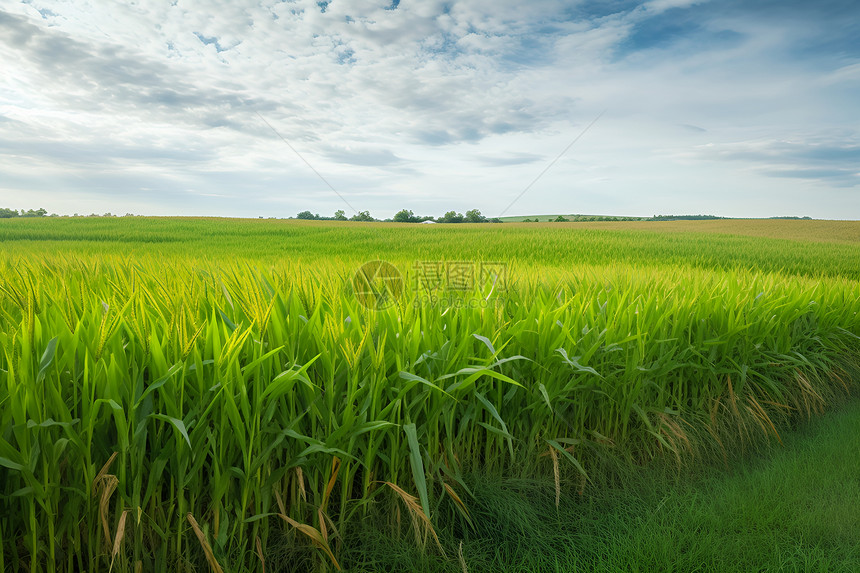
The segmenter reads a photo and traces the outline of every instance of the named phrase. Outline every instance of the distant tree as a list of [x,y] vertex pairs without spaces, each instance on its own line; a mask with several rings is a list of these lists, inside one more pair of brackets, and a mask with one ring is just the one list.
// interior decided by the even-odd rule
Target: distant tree
[[18,211],[14,209],[4,208],[0,208],[0,218],[11,218],[18,217],[19,215]]
[[558,222],[568,222],[569,220],[561,215],[560,215],[553,221]]
[[314,220],[318,218],[318,216],[309,211],[302,211],[296,215],[297,220],[298,219],[307,220]]
[[336,210],[334,216],[334,220],[342,221],[346,221],[348,219],[346,218],[344,210]]
[[370,215],[369,211],[360,211],[350,219],[351,221],[366,222],[371,222],[376,220]]
[[466,212],[465,218],[466,222],[473,223],[479,223],[486,222],[488,219],[481,214],[480,210],[476,209],[473,209]]
[[501,223],[503,222],[501,218],[496,217],[494,218],[489,219],[490,224],[491,223]]
[[25,212],[22,211],[21,216],[26,217],[44,217],[47,213],[46,209],[41,208],[37,210],[28,210]]
[[710,220],[721,219],[724,217],[720,217],[711,215],[700,215],[656,215],[650,220],[661,221],[693,220]]
[[464,216],[461,214],[454,211],[450,211],[445,213],[443,217],[439,219],[439,222],[444,223],[462,223],[464,220]]
[[406,223],[417,222],[417,219],[414,214],[412,210],[403,209],[395,214],[392,221],[397,222]]

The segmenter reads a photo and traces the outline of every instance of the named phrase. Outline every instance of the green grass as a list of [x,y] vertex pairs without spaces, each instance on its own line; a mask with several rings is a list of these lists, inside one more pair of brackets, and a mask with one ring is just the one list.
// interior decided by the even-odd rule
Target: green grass
[[[0,565],[35,571],[180,570],[222,566],[231,571],[262,571],[258,553],[272,565],[282,555],[296,568],[331,568],[350,559],[346,541],[368,521],[383,521],[386,536],[408,538],[432,555],[435,529],[468,540],[463,524],[516,497],[480,491],[485,483],[521,484],[555,479],[591,496],[611,487],[627,470],[657,463],[707,463],[775,437],[782,424],[817,415],[856,386],[860,347],[860,242],[850,239],[854,226],[834,225],[840,240],[799,240],[804,233],[827,236],[831,227],[790,220],[766,227],[794,237],[750,236],[739,223],[736,233],[711,234],[686,225],[663,231],[528,224],[435,226],[208,219],[83,218],[0,221]],[[446,290],[433,300],[416,279],[415,261],[507,263],[506,283],[481,275],[464,291]],[[402,272],[404,289],[391,306],[378,310],[363,306],[350,285],[360,264],[371,259],[387,259]],[[546,508],[522,501],[512,524],[547,517]]]
[[798,430],[783,433],[784,446],[740,459],[728,470],[717,467],[698,468],[673,480],[657,468],[625,475],[624,485],[581,497],[567,490],[557,511],[554,502],[554,487],[552,481],[493,480],[475,479],[472,515],[478,532],[442,530],[447,556],[421,554],[406,540],[394,543],[382,530],[368,528],[354,538],[345,558],[348,571],[462,572],[457,556],[460,539],[464,537],[462,552],[469,571],[523,572],[626,571],[724,572],[779,571],[846,573],[860,570],[860,510],[860,484],[857,455],[860,450],[860,403],[853,402]]
[[0,219],[0,240],[9,258],[74,257],[116,254],[130,261],[136,257],[162,257],[189,265],[201,260],[218,264],[239,259],[257,266],[274,264],[326,268],[336,266],[351,271],[366,260],[386,259],[408,269],[415,260],[508,261],[514,268],[532,272],[587,266],[611,266],[672,268],[680,266],[711,270],[741,270],[817,276],[839,276],[860,279],[860,222],[803,221],[710,221],[491,225],[479,224],[433,225],[265,220],[120,217],[116,218]]

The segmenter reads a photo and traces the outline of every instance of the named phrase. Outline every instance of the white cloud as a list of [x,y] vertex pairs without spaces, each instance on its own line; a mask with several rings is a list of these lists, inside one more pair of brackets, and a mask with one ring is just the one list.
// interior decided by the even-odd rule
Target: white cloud
[[[291,215],[306,208],[328,214],[344,205],[255,114],[259,113],[355,206],[385,217],[404,207],[433,214],[476,207],[491,215],[505,206],[604,107],[608,114],[511,211],[641,213],[691,211],[735,215],[772,215],[720,191],[720,183],[779,196],[777,186],[792,190],[796,214],[845,216],[840,200],[857,188],[852,179],[830,177],[813,163],[795,167],[748,153],[749,169],[739,170],[740,161],[722,154],[702,155],[703,145],[728,146],[792,136],[811,141],[823,129],[845,126],[857,109],[856,62],[844,56],[822,68],[823,56],[795,61],[789,55],[796,23],[779,24],[712,12],[694,2],[659,0],[615,14],[590,16],[581,5],[554,1],[401,2],[393,11],[389,1],[332,0],[323,11],[316,1],[189,1],[104,5],[96,2],[31,0],[0,11],[0,55],[8,70],[0,79],[0,172],[13,174],[15,183],[0,183],[0,206],[30,207],[37,198],[47,209],[67,211],[81,197],[107,205],[104,210],[188,214]],[[830,147],[855,145],[857,132],[849,130],[830,135]],[[658,20],[671,8],[701,11],[676,22]],[[823,191],[834,199],[829,207],[818,200]]]

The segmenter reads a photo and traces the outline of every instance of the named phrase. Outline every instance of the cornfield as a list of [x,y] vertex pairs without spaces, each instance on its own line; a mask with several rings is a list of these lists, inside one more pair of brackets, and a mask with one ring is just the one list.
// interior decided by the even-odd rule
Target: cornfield
[[[763,437],[778,441],[780,424],[793,416],[820,413],[835,396],[852,390],[849,371],[860,355],[860,288],[857,244],[641,231],[576,230],[573,226],[465,226],[461,229],[239,221],[133,219],[11,221],[0,226],[0,560],[0,571],[195,570],[275,571],[270,547],[294,544],[323,569],[338,569],[342,540],[364,517],[385,507],[393,532],[406,532],[429,551],[437,551],[434,527],[442,517],[470,523],[468,474],[495,473],[549,478],[560,492],[590,488],[591,470],[607,455],[635,465],[662,456],[685,463],[708,448],[724,453]],[[503,262],[506,282],[477,280],[440,302],[426,297],[415,262]],[[402,287],[386,306],[370,308],[355,292],[355,273],[363,261],[386,259],[403,274]]]

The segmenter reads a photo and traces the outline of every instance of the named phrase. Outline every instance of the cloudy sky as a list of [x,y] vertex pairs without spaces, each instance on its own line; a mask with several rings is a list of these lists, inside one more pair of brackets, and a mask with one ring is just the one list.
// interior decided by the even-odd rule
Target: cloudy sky
[[[102,212],[162,215],[291,216],[306,209],[330,216],[336,209],[368,211],[387,218],[403,207],[430,216],[478,207],[485,215],[572,213],[636,215],[705,213],[726,216],[803,216],[860,219],[860,5],[854,0],[813,2],[721,0],[580,1],[438,0],[193,0],[110,2],[99,0],[0,0],[0,207],[45,209],[62,214]],[[581,138],[510,207],[511,203],[581,134]]]

